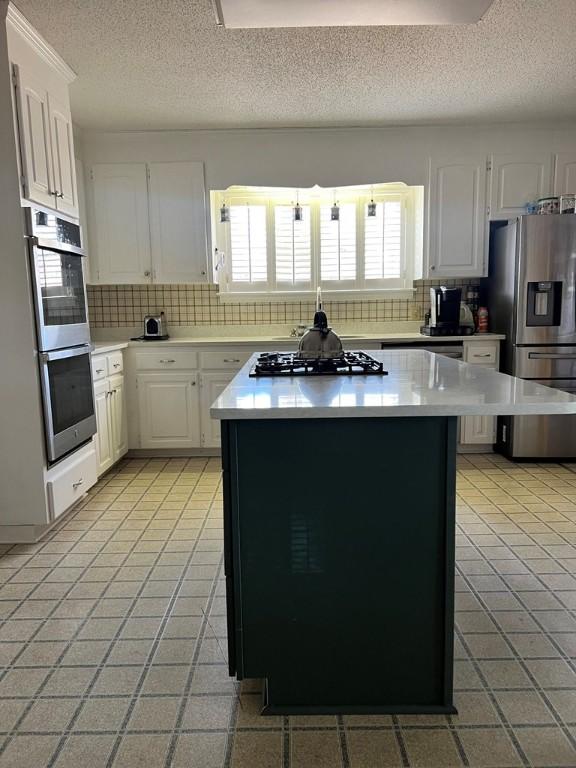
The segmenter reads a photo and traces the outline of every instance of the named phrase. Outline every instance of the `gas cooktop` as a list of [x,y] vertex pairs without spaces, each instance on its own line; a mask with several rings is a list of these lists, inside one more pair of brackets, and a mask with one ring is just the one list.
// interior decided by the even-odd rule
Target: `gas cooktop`
[[307,376],[330,375],[387,375],[382,363],[363,352],[342,352],[339,356],[330,358],[304,358],[295,353],[261,353],[250,371],[249,377],[278,376]]

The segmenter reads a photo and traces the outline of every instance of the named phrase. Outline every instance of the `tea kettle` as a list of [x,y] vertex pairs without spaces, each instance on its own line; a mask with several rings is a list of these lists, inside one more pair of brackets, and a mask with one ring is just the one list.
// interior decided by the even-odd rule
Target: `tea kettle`
[[342,343],[338,335],[329,328],[326,314],[322,309],[321,291],[318,287],[317,292],[316,309],[313,324],[301,338],[298,351],[299,357],[307,359],[324,359],[337,358],[342,356],[343,350]]

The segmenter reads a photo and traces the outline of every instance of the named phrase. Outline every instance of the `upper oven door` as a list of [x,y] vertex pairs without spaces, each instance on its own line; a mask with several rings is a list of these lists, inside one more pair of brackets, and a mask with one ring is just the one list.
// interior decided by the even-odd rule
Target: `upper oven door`
[[83,252],[80,226],[75,222],[49,211],[31,207],[25,209],[26,227],[30,248],[39,351],[46,351],[89,343],[90,339],[84,278]]
[[83,270],[83,257],[71,252],[47,249],[31,242],[32,270],[39,351],[45,351],[89,343],[90,338]]

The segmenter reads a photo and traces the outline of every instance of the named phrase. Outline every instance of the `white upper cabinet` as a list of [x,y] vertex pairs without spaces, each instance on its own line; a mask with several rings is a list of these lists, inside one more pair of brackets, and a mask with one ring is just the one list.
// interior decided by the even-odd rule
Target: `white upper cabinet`
[[91,241],[91,281],[107,284],[128,283],[148,283],[151,279],[151,266],[146,165],[142,163],[100,164],[92,166],[90,173],[92,185],[92,210],[88,229]]
[[434,158],[430,160],[429,172],[428,251],[423,277],[431,279],[438,277],[470,277],[483,276],[486,262],[485,254],[487,241],[486,235],[487,227],[486,205],[487,185],[487,166],[485,156],[471,156],[466,158],[441,160]]
[[48,112],[48,93],[41,80],[36,79],[33,74],[14,66],[14,77],[18,98],[18,121],[22,170],[23,194],[26,199],[51,208],[55,206],[53,167],[51,153],[50,120]]
[[192,162],[99,164],[93,166],[90,173],[92,206],[89,210],[89,231],[91,239],[91,281],[97,283],[194,283],[207,281],[207,248],[205,196],[203,164]]
[[552,155],[548,153],[525,153],[521,155],[511,154],[496,154],[492,156],[492,193],[490,201],[490,219],[495,220],[510,219],[525,213],[525,204],[551,194],[552,190]]
[[22,196],[25,200],[45,206],[77,219],[79,215],[75,171],[72,126],[68,88],[69,84],[75,77],[74,73],[13,5],[9,3],[7,17],[8,48],[14,91],[14,107],[16,114],[16,127],[19,150]]
[[576,193],[576,151],[569,153],[560,153],[555,156],[554,191],[555,196],[569,193]]
[[71,115],[67,105],[58,103],[53,97],[49,96],[49,109],[51,142],[53,162],[54,189],[57,210],[74,217],[78,217],[79,210],[75,172],[75,165],[72,122]]
[[160,283],[194,283],[206,281],[207,267],[206,211],[203,163],[194,162],[149,163],[149,186],[150,230],[154,281]]

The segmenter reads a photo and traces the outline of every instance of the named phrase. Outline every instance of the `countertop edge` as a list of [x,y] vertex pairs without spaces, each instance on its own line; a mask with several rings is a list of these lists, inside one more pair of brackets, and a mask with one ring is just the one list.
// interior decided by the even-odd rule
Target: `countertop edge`
[[210,408],[210,415],[215,420],[263,420],[296,419],[357,418],[437,417],[528,415],[565,415],[576,414],[576,402],[555,404],[529,404],[510,406],[490,406],[490,404],[476,404],[453,406],[420,405],[416,406],[378,406],[372,409],[368,407],[315,407],[317,406],[265,409],[259,411],[255,409],[242,409]]
[[[281,338],[273,337],[228,338],[223,337],[180,338],[174,337],[163,341],[137,341],[129,340],[121,342],[93,342],[101,347],[94,350],[93,354],[128,347],[138,349],[155,348],[163,346],[196,346],[200,347],[229,345],[230,346],[247,346],[252,347],[264,344],[270,346],[294,345],[298,343],[299,339],[292,337]],[[419,342],[432,345],[456,342],[465,342],[478,343],[484,341],[503,341],[506,337],[502,334],[487,333],[468,336],[444,336],[430,337],[419,334],[388,334],[376,335],[372,334],[358,335],[352,338],[342,337],[344,345],[350,349],[362,346],[362,342],[374,342],[390,344]]]

